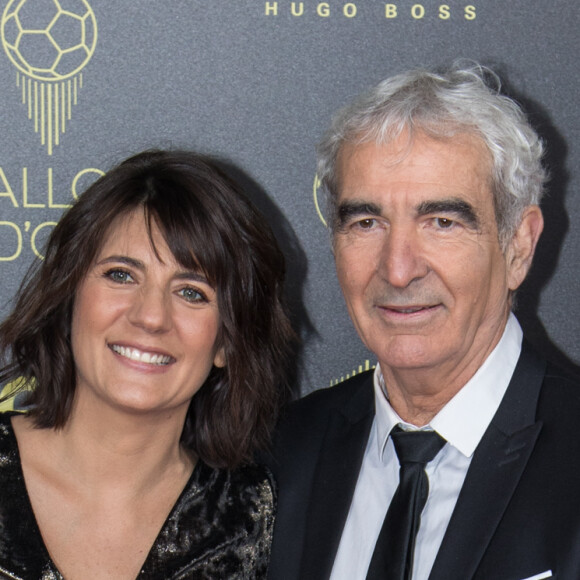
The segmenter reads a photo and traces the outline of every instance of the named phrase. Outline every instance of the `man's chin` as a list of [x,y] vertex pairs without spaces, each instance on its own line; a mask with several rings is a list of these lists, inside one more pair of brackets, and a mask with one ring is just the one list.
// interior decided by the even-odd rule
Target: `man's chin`
[[433,368],[442,363],[446,358],[441,348],[441,337],[417,336],[402,336],[390,341],[388,346],[374,350],[370,344],[369,346],[378,356],[382,369],[385,365],[395,371],[413,370],[417,370]]

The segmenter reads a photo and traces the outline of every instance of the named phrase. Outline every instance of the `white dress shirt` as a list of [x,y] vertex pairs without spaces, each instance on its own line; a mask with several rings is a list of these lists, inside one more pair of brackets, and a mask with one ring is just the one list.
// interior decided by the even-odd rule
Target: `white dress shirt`
[[[435,430],[448,442],[425,469],[429,480],[429,495],[423,511],[415,546],[413,580],[426,580],[431,570],[469,467],[474,452],[496,412],[508,386],[521,351],[522,331],[515,317],[511,314],[501,339],[484,363],[466,384],[440,411],[424,429]],[[399,482],[399,464],[390,434],[392,428],[398,424],[407,429],[418,429],[401,420],[388,402],[384,389],[382,373],[378,364],[374,376],[376,412],[350,508],[333,567],[330,580],[364,580],[385,515]]]

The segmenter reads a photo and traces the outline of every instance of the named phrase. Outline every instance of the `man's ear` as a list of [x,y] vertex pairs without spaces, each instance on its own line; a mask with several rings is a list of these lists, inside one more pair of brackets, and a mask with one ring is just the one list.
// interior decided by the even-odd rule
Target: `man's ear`
[[525,209],[519,226],[510,242],[506,251],[506,256],[508,283],[510,290],[514,291],[519,287],[525,278],[530,268],[536,247],[544,226],[543,216],[540,208],[536,205],[531,205]]

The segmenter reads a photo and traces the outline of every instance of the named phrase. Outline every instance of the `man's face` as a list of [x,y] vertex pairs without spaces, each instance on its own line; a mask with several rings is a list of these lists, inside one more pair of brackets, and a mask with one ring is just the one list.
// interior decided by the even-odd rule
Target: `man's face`
[[382,367],[393,371],[414,370],[441,371],[451,379],[473,374],[500,339],[509,312],[509,290],[517,287],[524,277],[513,265],[510,245],[504,254],[499,243],[490,183],[490,157],[483,143],[475,137],[463,134],[444,140],[436,140],[422,134],[416,135],[412,143],[404,133],[399,139],[386,146],[371,143],[343,146],[339,158],[338,220],[334,236],[334,249],[338,276],[350,315],[365,345],[376,354]]

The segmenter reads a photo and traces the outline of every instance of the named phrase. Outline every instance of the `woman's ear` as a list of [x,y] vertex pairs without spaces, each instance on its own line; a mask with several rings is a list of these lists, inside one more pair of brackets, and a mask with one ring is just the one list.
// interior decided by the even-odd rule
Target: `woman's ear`
[[214,366],[219,367],[217,368],[222,368],[226,366],[226,361],[225,352],[223,347],[220,347],[216,353],[214,357],[214,361],[213,362]]

